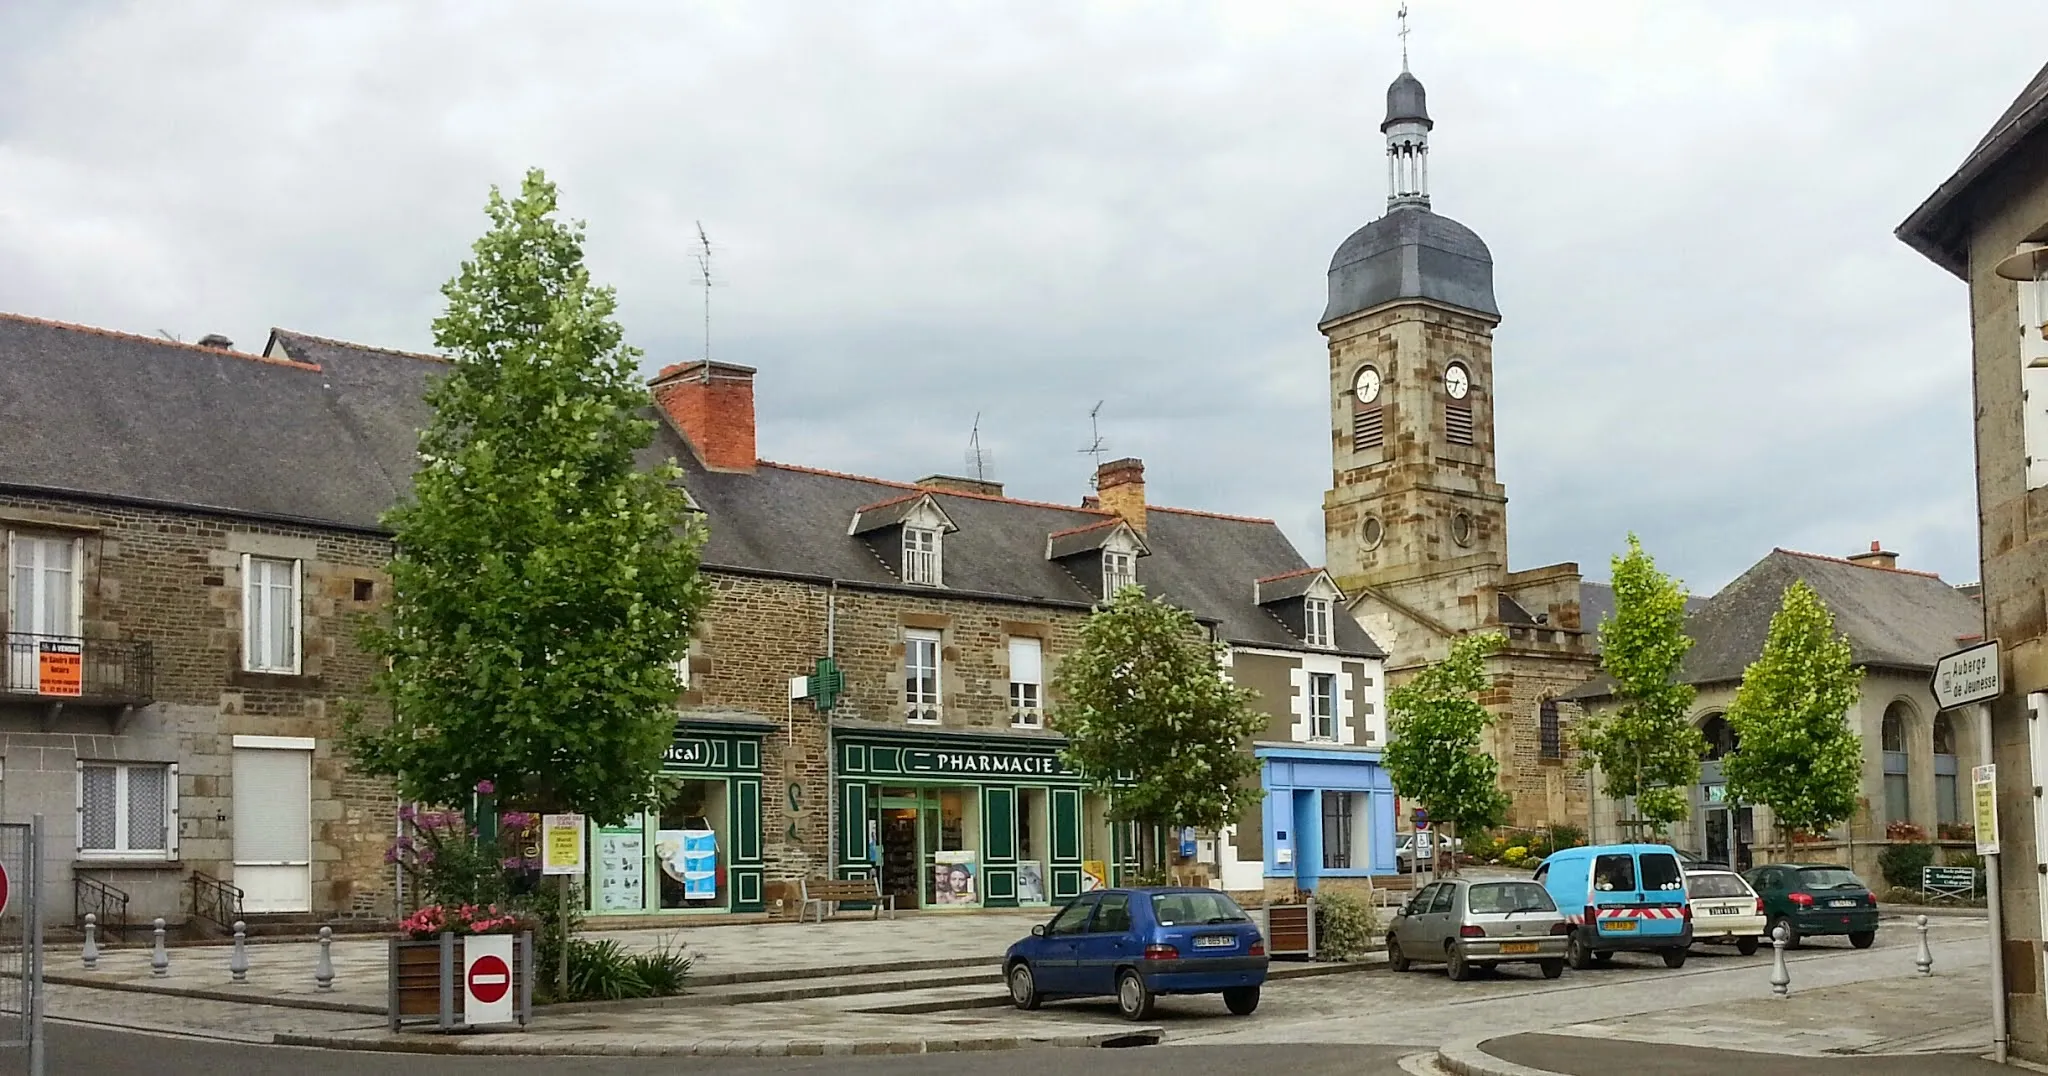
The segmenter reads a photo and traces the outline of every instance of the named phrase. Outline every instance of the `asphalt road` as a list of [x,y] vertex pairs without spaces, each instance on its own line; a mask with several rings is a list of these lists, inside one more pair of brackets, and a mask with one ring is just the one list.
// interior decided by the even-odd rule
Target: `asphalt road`
[[[661,1074],[692,1076],[768,1076],[772,1074],[869,1074],[893,1076],[948,1076],[970,1070],[980,1073],[1079,1071],[1147,1076],[1243,1076],[1247,1072],[1285,1071],[1291,1076],[1397,1076],[1397,1058],[1416,1052],[1413,1048],[1358,1046],[1264,1046],[1152,1047],[1106,1050],[1029,1050],[957,1054],[784,1058],[677,1058],[461,1057],[311,1050],[170,1037],[51,1022],[48,1058],[48,1076],[97,1076],[134,1073],[155,1076],[377,1076],[392,1073],[468,1076],[486,1074]],[[0,1050],[0,1075],[25,1074],[25,1059],[20,1050]]]
[[1504,1060],[1570,1076],[1614,1076],[1621,1073],[1657,1073],[1661,1076],[1799,1076],[1997,1076],[2015,1071],[1977,1057],[1949,1054],[1926,1054],[1903,1057],[1846,1056],[1842,1057],[1779,1056],[1740,1051],[1666,1046],[1637,1042],[1539,1034],[1525,1034],[1491,1040],[1484,1045],[1485,1053]]

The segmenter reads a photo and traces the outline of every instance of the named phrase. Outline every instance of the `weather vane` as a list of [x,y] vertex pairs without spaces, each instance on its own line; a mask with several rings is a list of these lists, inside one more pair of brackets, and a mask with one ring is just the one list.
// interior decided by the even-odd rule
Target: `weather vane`
[[1409,70],[1407,39],[1410,32],[1408,25],[1408,7],[1405,2],[1398,8],[1397,16],[1399,23],[1398,37],[1400,38],[1403,68],[1404,73]]

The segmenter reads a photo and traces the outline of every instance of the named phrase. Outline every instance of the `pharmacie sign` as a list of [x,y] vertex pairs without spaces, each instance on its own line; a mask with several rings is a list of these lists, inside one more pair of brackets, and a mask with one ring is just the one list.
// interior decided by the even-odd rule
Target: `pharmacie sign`
[[1064,776],[1072,773],[1055,754],[1026,754],[995,751],[910,749],[903,753],[904,772],[937,774],[1040,776]]
[[711,746],[708,740],[689,738],[676,738],[664,752],[663,760],[666,765],[675,766],[709,766],[711,759]]

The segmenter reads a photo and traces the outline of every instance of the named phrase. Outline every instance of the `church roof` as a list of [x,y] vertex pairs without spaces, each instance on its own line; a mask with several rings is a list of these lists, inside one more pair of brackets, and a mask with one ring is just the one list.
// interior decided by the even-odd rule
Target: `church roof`
[[1327,323],[1397,299],[1428,299],[1498,319],[1493,287],[1493,270],[1490,251],[1476,233],[1458,222],[1418,206],[1404,205],[1361,227],[1339,246],[1328,269],[1329,301],[1321,321]]

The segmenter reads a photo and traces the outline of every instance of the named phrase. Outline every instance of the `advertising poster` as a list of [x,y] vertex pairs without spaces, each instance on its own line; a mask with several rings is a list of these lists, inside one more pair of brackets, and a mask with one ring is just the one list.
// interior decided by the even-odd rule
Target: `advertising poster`
[[542,817],[542,874],[547,875],[577,875],[585,872],[585,820],[582,814],[549,814]]
[[637,911],[644,907],[644,866],[645,842],[643,833],[638,829],[609,829],[599,832],[597,855],[597,885],[598,907],[599,911]]
[[1018,900],[1023,903],[1042,903],[1048,900],[1042,864],[1037,861],[1023,861],[1018,864],[1017,875]]
[[976,854],[971,851],[941,851],[934,853],[932,888],[934,904],[951,906],[974,905],[979,903],[977,887]]
[[1105,860],[1085,860],[1082,865],[1083,869],[1082,890],[1088,892],[1108,887],[1108,872]]

